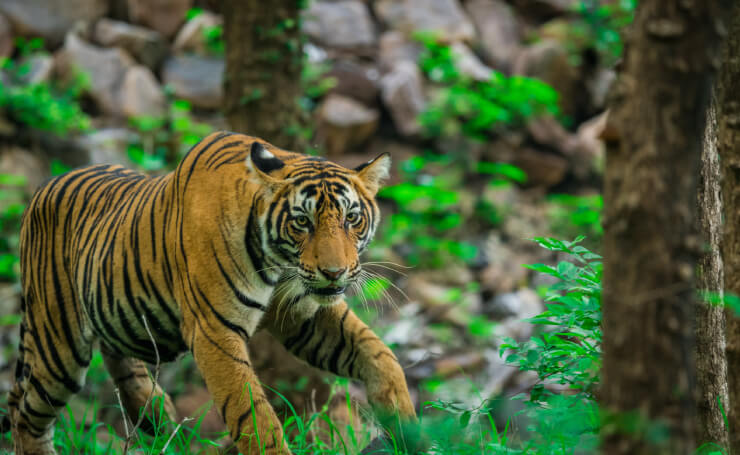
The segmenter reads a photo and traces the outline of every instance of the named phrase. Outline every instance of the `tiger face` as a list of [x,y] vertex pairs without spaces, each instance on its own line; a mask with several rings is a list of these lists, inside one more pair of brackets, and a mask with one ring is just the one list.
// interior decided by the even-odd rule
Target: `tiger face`
[[263,246],[271,261],[283,269],[279,282],[292,296],[310,295],[319,303],[330,304],[338,301],[348,288],[360,278],[362,270],[359,256],[367,247],[373,237],[379,222],[379,211],[374,198],[382,182],[388,175],[391,159],[386,153],[354,169],[348,169],[321,158],[295,154],[280,155],[278,151],[269,151],[260,142],[254,142],[251,148],[249,166],[251,171],[259,176],[264,187],[265,209],[261,219]]

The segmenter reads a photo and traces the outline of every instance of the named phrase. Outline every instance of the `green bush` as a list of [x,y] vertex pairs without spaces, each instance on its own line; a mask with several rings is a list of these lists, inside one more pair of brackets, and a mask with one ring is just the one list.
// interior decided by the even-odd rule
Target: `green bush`
[[29,84],[26,79],[30,70],[28,58],[42,53],[43,43],[40,39],[25,40],[21,39],[17,43],[19,58],[16,62],[8,58],[0,59],[0,112],[12,120],[29,127],[62,135],[72,132],[87,130],[90,126],[90,119],[81,109],[78,100],[87,83],[86,77],[78,73],[71,83],[65,86],[43,82]]

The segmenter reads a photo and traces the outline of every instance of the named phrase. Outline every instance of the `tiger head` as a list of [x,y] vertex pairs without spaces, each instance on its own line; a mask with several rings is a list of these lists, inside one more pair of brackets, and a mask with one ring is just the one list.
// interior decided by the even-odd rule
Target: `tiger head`
[[366,249],[376,230],[380,218],[375,196],[383,181],[389,175],[390,157],[384,154],[354,169],[345,168],[322,158],[286,152],[256,141],[252,143],[247,164],[249,169],[259,180],[263,195],[263,208],[261,217],[262,244],[270,262],[283,267],[279,282],[292,295],[311,295],[318,303],[329,304],[338,301],[348,287],[357,282],[362,273],[359,255]]

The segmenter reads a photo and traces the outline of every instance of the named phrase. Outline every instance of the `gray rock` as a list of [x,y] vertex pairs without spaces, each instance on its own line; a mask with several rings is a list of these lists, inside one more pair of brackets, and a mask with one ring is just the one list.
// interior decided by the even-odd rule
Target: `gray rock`
[[193,4],[193,0],[128,0],[128,9],[129,15],[133,22],[144,25],[161,33],[164,37],[169,38],[175,35],[181,24],[184,22],[186,14]]
[[225,65],[222,59],[191,56],[176,56],[166,60],[163,67],[162,75],[164,83],[172,87],[176,96],[189,101],[195,106],[203,108],[214,109],[220,108],[223,96],[223,90],[222,83]]
[[340,2],[313,1],[303,15],[303,30],[309,38],[321,45],[338,49],[361,50],[366,50],[376,44],[377,38],[374,24],[370,16],[369,10],[364,2],[357,0],[349,0]]
[[465,7],[479,34],[478,42],[483,51],[486,61],[497,69],[506,71],[510,68],[512,61],[520,46],[521,28],[517,18],[512,9],[507,3],[501,0],[471,0],[465,3]]
[[513,314],[506,318],[497,326],[495,330],[498,336],[506,336],[514,338],[518,341],[522,341],[530,338],[533,331],[533,325],[525,320],[533,317],[544,311],[544,306],[538,295],[532,289],[523,289],[514,293],[506,294],[506,297],[500,295],[499,302],[502,307],[500,312],[510,312]]
[[108,0],[1,0],[0,5],[0,10],[9,20],[12,25],[16,35],[29,36],[41,36],[53,45],[62,42],[68,29],[76,22],[81,20],[86,21],[94,20],[105,15],[108,10]]
[[95,40],[104,47],[119,47],[124,49],[128,52],[139,62],[152,69],[156,69],[168,51],[167,46],[162,37],[158,32],[142,27],[131,25],[124,22],[103,18],[95,24],[93,35]]
[[396,63],[403,61],[417,62],[422,47],[420,43],[411,41],[402,33],[395,30],[383,32],[380,38],[379,43],[379,55],[378,57],[381,69],[384,73],[392,70]]
[[490,79],[493,72],[491,68],[485,65],[464,43],[457,42],[450,46],[455,56],[456,66],[460,73],[478,81],[484,81]]
[[22,78],[23,82],[30,84],[47,82],[51,79],[54,68],[54,59],[50,55],[40,54],[35,54],[23,60],[23,65],[28,65],[28,71]]
[[127,149],[128,145],[133,139],[133,133],[125,128],[104,128],[80,137],[77,141],[81,148],[87,152],[87,161],[91,164],[118,164],[133,168],[133,163],[127,158]]
[[394,66],[392,70],[381,78],[381,98],[390,113],[395,126],[402,136],[413,136],[419,134],[422,129],[417,117],[425,110],[426,102],[424,97],[422,76],[416,64],[408,61],[401,61]]
[[210,53],[207,44],[205,33],[207,29],[223,25],[223,18],[219,15],[207,11],[206,10],[184,24],[178,32],[173,44],[173,52],[180,54],[183,53],[191,53],[207,57]]
[[128,117],[147,115],[148,116],[160,116],[164,115],[166,107],[166,100],[161,87],[155,76],[149,68],[139,65],[128,69],[125,75],[118,94],[119,104],[121,113]]
[[334,93],[350,97],[360,101],[366,105],[372,107],[376,105],[379,92],[379,85],[380,75],[378,69],[373,66],[362,65],[350,60],[341,60],[336,62],[326,76],[332,78],[336,81],[336,85],[331,89],[330,93]]
[[374,133],[377,128],[379,116],[379,111],[367,107],[354,99],[337,94],[329,94],[318,109],[319,137],[325,145],[330,156],[342,155],[352,147],[362,144]]
[[56,63],[62,78],[71,78],[74,71],[82,71],[88,75],[90,82],[89,93],[98,106],[105,112],[111,114],[121,114],[121,110],[119,105],[118,90],[128,69],[135,65],[133,58],[126,52],[119,48],[108,49],[95,46],[85,41],[74,33],[68,33],[63,49],[58,52]]
[[0,58],[10,56],[14,48],[13,30],[11,24],[7,18],[2,14],[0,14]]
[[447,42],[464,41],[472,41],[475,36],[475,28],[468,18],[457,0],[380,0],[374,3],[374,9],[377,16],[381,18],[383,22],[391,28],[399,30],[409,34],[415,31],[427,31],[437,33],[442,40]]
[[[25,181],[23,188],[24,192],[28,195],[32,194],[50,175],[50,164],[43,157],[26,149],[12,145],[6,147],[0,148],[0,174],[6,174],[24,177]],[[8,192],[0,203],[3,207],[10,202],[23,202],[21,193],[15,201],[12,192]]]

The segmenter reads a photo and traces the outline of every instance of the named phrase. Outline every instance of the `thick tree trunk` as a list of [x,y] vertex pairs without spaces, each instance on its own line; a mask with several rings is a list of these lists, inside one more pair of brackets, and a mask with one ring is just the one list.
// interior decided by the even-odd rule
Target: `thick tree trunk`
[[273,144],[283,148],[300,151],[303,115],[298,103],[301,92],[302,45],[301,40],[299,14],[300,0],[273,0],[269,2],[254,0],[224,0],[221,7],[224,18],[224,35],[226,47],[226,69],[224,87],[224,110],[231,128],[238,132],[260,137]]
[[[719,77],[716,85],[718,130],[717,135],[717,143],[721,158],[723,183],[722,188],[724,203],[724,227],[723,250],[725,277],[725,292],[740,295],[740,98],[740,20],[740,6],[733,6],[730,27]],[[730,442],[733,454],[740,454],[740,320],[736,315],[728,313],[726,330],[729,397],[729,403],[724,407],[728,411]]]
[[[709,305],[701,301],[696,301],[696,356],[698,431],[697,435],[699,445],[710,442],[728,447],[728,434],[722,410],[727,404],[728,399],[727,376],[727,366],[725,354],[725,313],[721,306]],[[715,96],[707,113],[706,126],[704,134],[698,203],[698,211],[699,223],[704,245],[704,252],[699,261],[699,272],[697,278],[697,289],[722,296],[724,285],[723,265],[721,252],[722,242],[722,203],[720,195],[720,165],[717,147],[717,100]],[[715,95],[719,92],[715,84]]]
[[696,191],[701,152],[701,140],[713,66],[719,54],[723,21],[729,1],[711,0],[690,3],[682,0],[644,0],[638,3],[635,21],[628,39],[623,70],[615,90],[609,129],[610,133],[605,180],[605,204],[603,329],[604,343],[602,406],[607,416],[602,429],[603,451],[608,454],[686,454],[696,448],[697,417],[695,400],[694,327],[694,274],[700,247],[695,221]]

